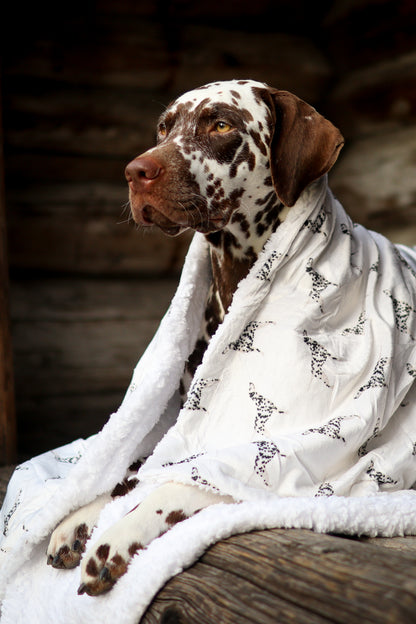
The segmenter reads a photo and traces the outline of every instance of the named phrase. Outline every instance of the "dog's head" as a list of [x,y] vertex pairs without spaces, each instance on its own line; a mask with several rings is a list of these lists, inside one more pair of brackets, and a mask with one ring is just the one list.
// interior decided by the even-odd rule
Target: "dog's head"
[[130,204],[135,222],[144,225],[156,225],[172,236],[189,227],[205,233],[220,230],[227,224],[235,210],[244,204],[245,209],[252,204],[254,213],[264,202],[266,196],[275,195],[285,206],[292,206],[306,187],[329,170],[334,163],[343,144],[343,138],[338,130],[312,107],[291,93],[271,88],[265,84],[249,80],[236,80],[209,84],[184,94],[170,105],[159,120],[156,146],[133,160],[125,169],[130,191]]

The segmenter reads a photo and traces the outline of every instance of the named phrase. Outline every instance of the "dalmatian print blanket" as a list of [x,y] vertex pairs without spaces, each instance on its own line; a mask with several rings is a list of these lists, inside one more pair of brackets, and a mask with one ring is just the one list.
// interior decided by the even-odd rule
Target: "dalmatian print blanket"
[[[0,584],[3,600],[2,624],[51,621],[66,624],[100,620],[135,624],[159,588],[173,575],[192,563],[210,544],[231,534],[256,528],[299,527],[356,534],[389,535],[416,534],[416,407],[416,254],[352,222],[328,189],[325,177],[310,186],[269,241],[246,279],[241,281],[228,314],[211,341],[193,381],[186,404],[181,410],[177,390],[185,361],[192,350],[199,329],[210,278],[208,252],[204,236],[196,233],[189,251],[178,290],[154,338],[138,364],[121,407],[98,434],[20,464],[11,481],[0,519],[2,530]],[[57,523],[72,509],[113,488],[137,456],[149,456],[139,472],[140,484],[125,496],[114,500],[104,510],[92,538],[96,537],[160,484],[173,479],[234,496],[236,504],[213,506],[180,523],[140,552],[111,592],[98,598],[77,595],[79,568],[63,572],[46,565],[45,553],[48,536]]]

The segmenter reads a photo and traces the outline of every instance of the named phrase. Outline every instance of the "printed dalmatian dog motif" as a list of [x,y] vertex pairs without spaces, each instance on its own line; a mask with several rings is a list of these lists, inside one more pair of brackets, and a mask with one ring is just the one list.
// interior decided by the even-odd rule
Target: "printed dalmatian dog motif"
[[334,495],[334,491],[333,487],[330,483],[326,482],[320,485],[315,497],[329,497]]
[[373,388],[381,388],[386,386],[385,372],[385,368],[388,362],[388,358],[383,357],[378,360],[376,364],[373,372],[370,378],[367,383],[361,386],[354,398],[358,399],[360,395],[364,392]]
[[179,464],[186,464],[191,462],[195,459],[205,454],[206,453],[197,453],[195,454],[190,456],[176,462],[167,462],[167,463],[163,465],[170,466]]
[[416,378],[416,369],[409,363],[407,363],[406,367],[407,371],[411,377]]
[[312,428],[304,432],[303,431],[303,435],[307,435],[316,433],[330,437],[341,441],[345,443],[345,438],[340,435],[341,427],[341,423],[348,417],[344,416],[332,418],[324,425],[320,427]]
[[374,466],[374,462],[372,459],[366,472],[370,477],[370,478],[375,480],[379,484],[392,484],[392,485],[398,482],[391,477],[382,473],[382,472],[376,470]]
[[16,511],[21,502],[21,498],[22,490],[19,490],[17,497],[15,501],[9,511],[4,518],[3,531],[3,536],[7,536],[9,528],[9,524],[12,517]]
[[325,210],[325,206],[323,205],[318,215],[315,220],[307,219],[302,227],[307,228],[315,234],[318,233],[322,233],[327,238],[327,234],[324,230],[324,225],[327,218],[327,214]]
[[320,307],[322,311],[321,298],[321,294],[330,286],[336,286],[313,268],[313,260],[314,259],[310,258],[307,264],[306,271],[311,277],[312,281],[312,289],[310,293],[312,300],[320,304]]
[[188,397],[186,402],[184,406],[185,409],[194,410],[199,410],[206,411],[205,407],[201,406],[201,395],[204,388],[213,384],[214,383],[220,380],[213,378],[211,379],[200,379],[195,381],[192,385],[188,393]]
[[337,358],[329,353],[326,348],[317,341],[309,337],[305,329],[303,335],[303,339],[310,349],[311,353],[311,372],[313,376],[320,380],[328,387],[330,387],[329,382],[323,370],[324,365],[328,359],[336,360]]
[[254,470],[262,479],[266,486],[269,486],[269,483],[265,476],[265,474],[268,464],[277,456],[281,457],[285,457],[274,443],[270,441],[260,441],[255,443],[258,451],[255,459],[254,466]]
[[[200,332],[185,368],[180,390],[186,409],[199,410],[201,419],[208,416],[201,401],[207,379],[192,387],[192,379],[203,357],[207,344],[224,318],[239,282],[247,275],[270,236],[279,226],[307,186],[325,174],[333,165],[343,144],[343,138],[337,129],[309,105],[290,93],[250,80],[236,80],[209,84],[185,94],[169,105],[159,120],[156,146],[134,159],[126,168],[132,214],[136,223],[144,227],[156,226],[172,237],[189,228],[204,234],[210,249],[212,279]],[[109,494],[72,513],[53,532],[47,552],[48,563],[57,568],[72,568],[81,561],[81,582],[79,593],[95,595],[108,591],[127,570],[130,561],[154,539],[169,529],[176,522],[183,521],[201,509],[216,502],[234,502],[229,495],[219,493],[190,461],[190,485],[170,483],[158,488],[139,505],[103,534],[97,543],[86,544],[102,509],[113,498],[129,491],[137,481],[134,471]],[[266,440],[255,442],[256,454],[252,469],[268,487],[266,473],[275,457],[285,457],[273,443]],[[255,345],[256,334],[273,321],[252,321],[226,349],[248,354],[260,352]],[[311,339],[304,337],[315,357],[314,374],[323,378],[322,367],[327,357]],[[270,411],[253,390],[252,400],[258,401],[258,428],[261,432]],[[316,222],[304,224],[318,235],[326,217],[323,212]],[[275,258],[272,254],[259,279],[268,280]]]
[[340,226],[342,233],[348,236],[352,236],[351,230],[350,230],[346,224],[342,223],[341,222]]
[[237,340],[232,342],[224,349],[224,353],[231,349],[236,351],[240,351],[244,353],[248,353],[256,351],[261,352],[258,348],[254,346],[255,332],[261,327],[268,324],[272,324],[274,321],[267,321],[263,322],[259,321],[250,321],[247,325]]
[[273,251],[267,261],[266,261],[256,277],[261,280],[266,281],[270,281],[270,276],[273,266],[274,262],[282,256],[277,251]]
[[249,383],[249,395],[256,407],[257,412],[254,426],[256,433],[264,433],[265,427],[268,421],[272,416],[275,413],[283,414],[284,412],[276,407],[273,402],[268,399],[257,392],[253,383]]
[[393,247],[393,249],[396,255],[398,261],[400,265],[405,267],[409,272],[412,276],[416,278],[416,272],[414,269],[407,261],[402,255],[397,247]]
[[[390,298],[392,302],[395,319],[395,323],[397,328],[401,333],[405,333],[409,334],[407,326],[408,321],[411,313],[416,313],[412,306],[407,303],[408,302],[398,300],[393,296],[391,292],[385,290],[384,293]],[[414,340],[414,337],[410,335],[410,339]]]
[[349,335],[362,335],[364,332],[365,324],[367,320],[366,314],[364,310],[360,315],[358,321],[356,325],[350,328],[347,328],[343,330],[342,335],[346,336]]
[[368,446],[371,442],[374,439],[379,436],[380,431],[381,417],[379,416],[376,422],[376,424],[370,437],[359,447],[358,452],[358,456],[361,457],[365,456],[368,452]]

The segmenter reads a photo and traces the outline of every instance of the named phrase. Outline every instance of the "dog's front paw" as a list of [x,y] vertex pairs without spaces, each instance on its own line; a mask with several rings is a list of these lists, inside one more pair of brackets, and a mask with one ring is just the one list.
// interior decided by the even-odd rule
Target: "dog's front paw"
[[61,522],[52,534],[47,551],[47,563],[55,568],[66,569],[70,569],[75,567],[79,564],[82,554],[85,550],[85,545],[98,519],[100,512],[109,499],[109,495],[104,495],[99,497],[94,501],[69,515],[65,520]]
[[82,562],[81,569],[81,584],[78,590],[79,595],[85,593],[91,596],[95,596],[109,591],[117,581],[127,570],[129,564],[134,554],[143,548],[142,544],[136,541],[134,533],[128,530],[130,528],[125,523],[119,523],[104,533],[101,537],[99,545],[95,544],[86,554]]
[[234,502],[231,497],[218,495],[195,486],[175,483],[167,483],[157,488],[137,506],[110,528],[101,535],[98,543],[93,545],[85,554],[81,563],[81,584],[78,590],[79,595],[85,593],[91,596],[96,596],[110,590],[121,576],[125,573],[134,555],[151,543],[150,542],[170,529],[173,525],[188,518],[210,504],[221,502]]
[[90,533],[87,523],[82,523],[73,528],[71,527],[68,532],[60,526],[55,530],[51,538],[47,553],[47,563],[55,568],[70,569],[75,567],[79,564],[82,554],[85,550],[85,545]]

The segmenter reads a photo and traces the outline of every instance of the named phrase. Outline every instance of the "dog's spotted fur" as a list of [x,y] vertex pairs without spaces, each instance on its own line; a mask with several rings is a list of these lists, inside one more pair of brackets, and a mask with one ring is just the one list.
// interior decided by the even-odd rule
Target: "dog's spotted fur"
[[[208,240],[211,258],[212,276],[203,322],[193,353],[189,357],[181,384],[181,391],[185,400],[195,371],[201,361],[207,345],[227,312],[238,284],[248,273],[265,243],[282,221],[307,185],[328,171],[335,161],[343,141],[338,131],[311,107],[288,92],[275,90],[259,82],[238,80],[208,84],[184,95],[171,104],[159,120],[157,145],[131,162],[126,168],[132,214],[136,222],[144,226],[156,225],[168,235],[176,235],[188,228],[202,232]],[[82,559],[80,592],[95,595],[109,590],[127,569],[131,558],[155,538],[205,507],[219,501],[232,502],[230,497],[220,495],[212,485],[210,491],[197,487],[199,475],[195,475],[195,486],[170,483],[160,487],[100,537],[99,544],[93,544]],[[136,465],[125,480],[115,487],[111,495],[105,495],[67,517],[53,533],[48,550],[48,563],[58,568],[73,568],[80,560],[102,507],[113,497],[123,495],[137,484]],[[262,474],[266,464],[278,449],[261,447],[254,469]]]
[[[250,85],[245,81],[238,81],[234,89],[225,90],[220,82],[195,90],[191,98],[186,94],[169,107],[159,121],[158,145],[146,153],[163,167],[169,160],[169,171],[162,172],[167,186],[163,190],[170,197],[155,197],[153,192],[149,204],[137,174],[137,165],[140,171],[140,157],[126,169],[133,195],[131,201],[134,217],[140,222],[152,219],[156,224],[160,221],[170,234],[176,234],[187,226],[204,233],[210,245],[213,279],[206,306],[204,322],[193,353],[189,357],[181,388],[184,400],[192,378],[201,361],[207,345],[227,311],[238,283],[246,276],[266,241],[278,226],[285,207],[274,189],[270,167],[269,146],[273,130],[273,111],[264,105],[264,94],[260,85]],[[230,126],[231,130],[223,133],[215,129],[220,121]],[[179,191],[176,179],[185,180],[185,191]],[[166,226],[165,217],[177,223],[172,229]]]

